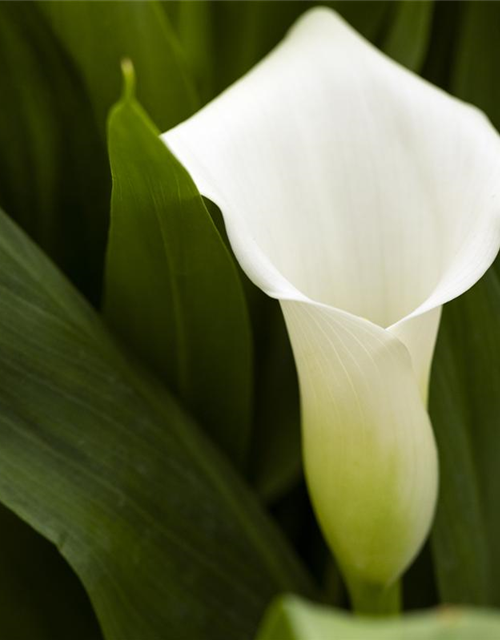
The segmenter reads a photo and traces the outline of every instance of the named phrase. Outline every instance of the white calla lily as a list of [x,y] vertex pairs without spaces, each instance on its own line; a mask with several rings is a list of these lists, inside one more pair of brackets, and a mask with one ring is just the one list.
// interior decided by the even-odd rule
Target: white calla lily
[[282,43],[252,71],[188,121],[163,135],[164,141],[190,172],[202,194],[215,202],[222,211],[232,247],[244,270],[258,287],[281,302],[296,359],[301,391],[305,468],[312,499],[323,530],[350,584],[385,585],[393,583],[414,557],[429,530],[436,499],[438,471],[435,445],[426,405],[429,373],[442,305],[471,287],[491,264],[500,246],[500,144],[498,135],[481,112],[449,96],[391,61],[353,31],[334,11],[318,7],[305,13]]

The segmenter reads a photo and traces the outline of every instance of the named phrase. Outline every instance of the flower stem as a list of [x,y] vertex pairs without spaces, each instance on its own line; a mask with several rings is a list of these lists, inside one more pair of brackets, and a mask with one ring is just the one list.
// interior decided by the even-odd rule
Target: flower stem
[[399,614],[401,609],[401,595],[400,582],[398,581],[389,586],[384,586],[349,580],[348,586],[352,607],[355,613],[359,615],[370,616],[393,616]]

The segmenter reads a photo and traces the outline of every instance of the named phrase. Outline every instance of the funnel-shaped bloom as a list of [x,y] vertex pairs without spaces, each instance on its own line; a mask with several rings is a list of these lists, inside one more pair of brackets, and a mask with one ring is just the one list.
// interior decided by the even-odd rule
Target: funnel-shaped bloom
[[297,364],[301,393],[305,466],[310,492],[321,526],[348,580],[388,586],[407,567],[429,530],[437,492],[437,454],[426,407],[428,379],[442,305],[470,288],[492,263],[500,245],[500,139],[482,113],[440,91],[391,61],[358,35],[333,12],[325,8],[308,11],[274,51],[241,80],[188,121],[164,135],[165,142],[188,169],[202,193],[220,206],[236,257],[253,282],[282,305]]

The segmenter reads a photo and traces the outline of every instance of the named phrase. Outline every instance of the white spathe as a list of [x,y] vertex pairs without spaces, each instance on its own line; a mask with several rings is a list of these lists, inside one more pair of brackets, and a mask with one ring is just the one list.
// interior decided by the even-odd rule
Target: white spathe
[[283,42],[248,74],[186,122],[163,135],[164,141],[190,172],[202,194],[220,206],[234,252],[244,270],[258,287],[281,302],[297,363],[301,392],[305,468],[311,495],[321,526],[348,579],[386,585],[395,580],[412,560],[429,530],[436,499],[438,472],[436,450],[426,406],[429,373],[442,304],[460,295],[479,279],[494,260],[500,245],[500,138],[481,112],[451,97],[391,61],[353,31],[333,10],[315,7],[300,18]]

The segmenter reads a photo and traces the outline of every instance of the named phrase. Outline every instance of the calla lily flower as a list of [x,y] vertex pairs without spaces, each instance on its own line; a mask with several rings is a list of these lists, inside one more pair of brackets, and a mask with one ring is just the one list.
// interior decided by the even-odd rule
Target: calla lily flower
[[201,193],[220,207],[234,253],[248,276],[264,292],[280,301],[293,347],[300,382],[305,468],[308,486],[321,527],[350,586],[360,584],[386,587],[394,583],[418,552],[430,528],[437,496],[438,466],[435,442],[426,406],[430,369],[442,305],[469,289],[490,266],[500,247],[500,138],[481,112],[450,96],[396,64],[363,39],[332,10],[315,7],[298,20],[282,43],[249,73],[193,117],[162,136],[166,144],[190,172]]

